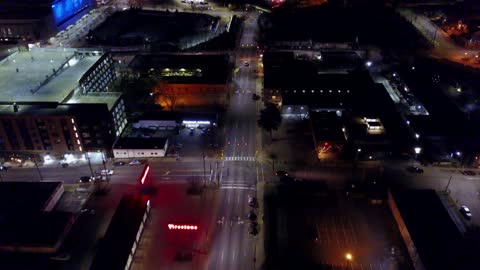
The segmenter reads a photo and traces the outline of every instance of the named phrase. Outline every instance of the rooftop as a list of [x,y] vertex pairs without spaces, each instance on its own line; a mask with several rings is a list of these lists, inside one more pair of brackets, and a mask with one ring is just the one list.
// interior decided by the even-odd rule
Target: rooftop
[[228,62],[228,55],[174,55],[158,54],[156,55],[137,55],[131,62],[129,66],[131,69],[143,72],[150,71],[157,71],[162,74],[164,80],[174,83],[225,83],[227,79],[229,67]]
[[472,269],[464,265],[466,256],[469,252],[465,249],[465,244],[461,235],[442,203],[435,190],[393,190],[392,194],[401,215],[410,234],[421,259],[426,269],[430,270],[441,269]]
[[0,182],[0,215],[13,211],[18,212],[35,212],[42,211],[46,205],[52,193],[60,187],[61,183],[59,182],[44,182],[40,183],[36,182]]
[[18,112],[13,112],[13,105],[4,105],[0,106],[0,113],[4,114],[27,115],[68,115],[83,116],[87,117],[98,116],[99,118],[99,112],[102,110],[107,110],[107,104],[103,103],[94,103],[88,104],[84,103],[70,104],[62,104],[53,102],[51,103],[39,103],[33,102],[30,104],[25,104],[19,103],[19,108]]
[[68,104],[107,104],[108,110],[110,111],[114,106],[117,101],[121,96],[121,93],[117,92],[109,92],[107,93],[91,93],[83,95],[78,94],[73,96],[65,103]]
[[345,136],[343,130],[343,123],[341,117],[336,114],[336,112],[318,112],[310,111],[310,117],[314,135],[317,141],[329,141],[342,142],[346,141]]
[[113,148],[116,149],[164,149],[166,143],[168,139],[166,138],[142,138],[124,137],[120,137],[116,142]]
[[[61,50],[49,51],[32,50],[30,51],[24,51],[14,54],[0,62],[0,101],[20,102],[21,101],[60,102],[65,101],[71,93],[78,85],[79,80],[87,70],[91,68],[98,60],[101,56],[97,55],[93,56],[88,56],[78,59],[74,57],[74,52]],[[53,69],[57,70],[54,76]],[[69,65],[65,65],[68,61]]]
[[44,253],[53,253],[58,249],[64,237],[73,223],[73,214],[71,213],[48,211],[47,206],[51,206],[55,203],[54,199],[56,195],[63,191],[62,182],[0,182],[0,250],[5,251],[14,251]]

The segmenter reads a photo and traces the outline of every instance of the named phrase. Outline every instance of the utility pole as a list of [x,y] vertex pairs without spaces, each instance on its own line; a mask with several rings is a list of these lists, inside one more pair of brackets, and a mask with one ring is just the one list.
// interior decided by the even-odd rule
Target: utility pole
[[91,174],[92,178],[93,177],[95,176],[91,165],[90,159],[88,154],[89,153],[85,151],[84,153],[86,157],[89,167]]
[[203,168],[203,187],[207,186],[206,185],[206,172],[205,155],[205,139],[203,139],[202,146],[202,152]]
[[[108,183],[110,179],[108,178],[110,178],[108,173],[106,165],[106,160],[105,155],[106,154],[102,153],[103,157],[102,155],[102,161],[104,170],[106,177],[106,179],[107,183]],[[102,173],[101,176],[103,177]]]
[[[33,161],[38,173],[40,178],[40,182],[44,181],[43,180],[43,176],[38,165],[37,160],[36,158],[33,158]],[[2,181],[3,183],[3,180]]]
[[447,192],[448,192],[448,189],[452,179],[452,176],[450,176],[444,191]]

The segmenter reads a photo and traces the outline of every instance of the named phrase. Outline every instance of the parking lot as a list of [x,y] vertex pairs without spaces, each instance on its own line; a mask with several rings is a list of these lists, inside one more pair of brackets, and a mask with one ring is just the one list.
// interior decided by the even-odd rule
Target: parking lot
[[268,225],[266,241],[269,265],[268,269],[287,269],[293,265],[300,265],[305,269],[357,269],[361,270],[404,269],[411,269],[411,263],[396,225],[388,207],[385,203],[372,205],[366,197],[355,198],[347,197],[340,191],[331,191],[319,193],[314,190],[298,192],[297,187],[281,188],[272,186],[267,187],[266,202],[266,227]]

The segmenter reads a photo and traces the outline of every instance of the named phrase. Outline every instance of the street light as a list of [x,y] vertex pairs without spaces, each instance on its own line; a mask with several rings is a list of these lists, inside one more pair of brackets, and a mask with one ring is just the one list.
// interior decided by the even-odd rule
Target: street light
[[415,133],[416,140],[417,139],[419,139],[420,135],[417,133]]
[[416,146],[415,148],[414,146],[414,152],[415,154],[413,159],[412,160],[412,168],[414,165],[414,163],[417,158],[417,157],[421,152],[422,151],[421,147]]
[[346,253],[345,255],[345,259],[349,260],[347,261],[352,261],[353,259],[353,255],[350,253]]
[[371,67],[372,66],[372,62],[371,61],[367,61],[366,64],[367,67]]

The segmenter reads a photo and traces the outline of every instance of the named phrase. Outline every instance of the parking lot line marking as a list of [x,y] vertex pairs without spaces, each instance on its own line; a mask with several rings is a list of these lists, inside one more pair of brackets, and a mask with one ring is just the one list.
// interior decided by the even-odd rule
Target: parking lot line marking
[[333,217],[333,227],[332,231],[333,229],[333,234],[335,237],[337,244],[338,245],[340,245],[340,243],[338,235],[336,226],[335,221],[335,217]]
[[370,270],[373,270],[373,267],[371,263],[370,266]]
[[348,221],[350,228],[354,244],[357,244],[357,238],[352,224],[350,219],[348,217]]
[[317,232],[317,235],[318,241],[321,245],[322,243],[321,231],[319,229],[319,225],[316,219],[318,218],[314,218],[315,228]]
[[350,240],[348,236],[346,231],[347,231],[344,225],[345,225],[343,221],[342,224],[342,229],[345,240],[345,244],[347,245],[350,244]]
[[325,232],[327,236],[328,240],[327,242],[333,242],[333,238],[331,237],[330,232],[328,226],[328,222],[326,221],[324,222],[322,222],[324,229]]

